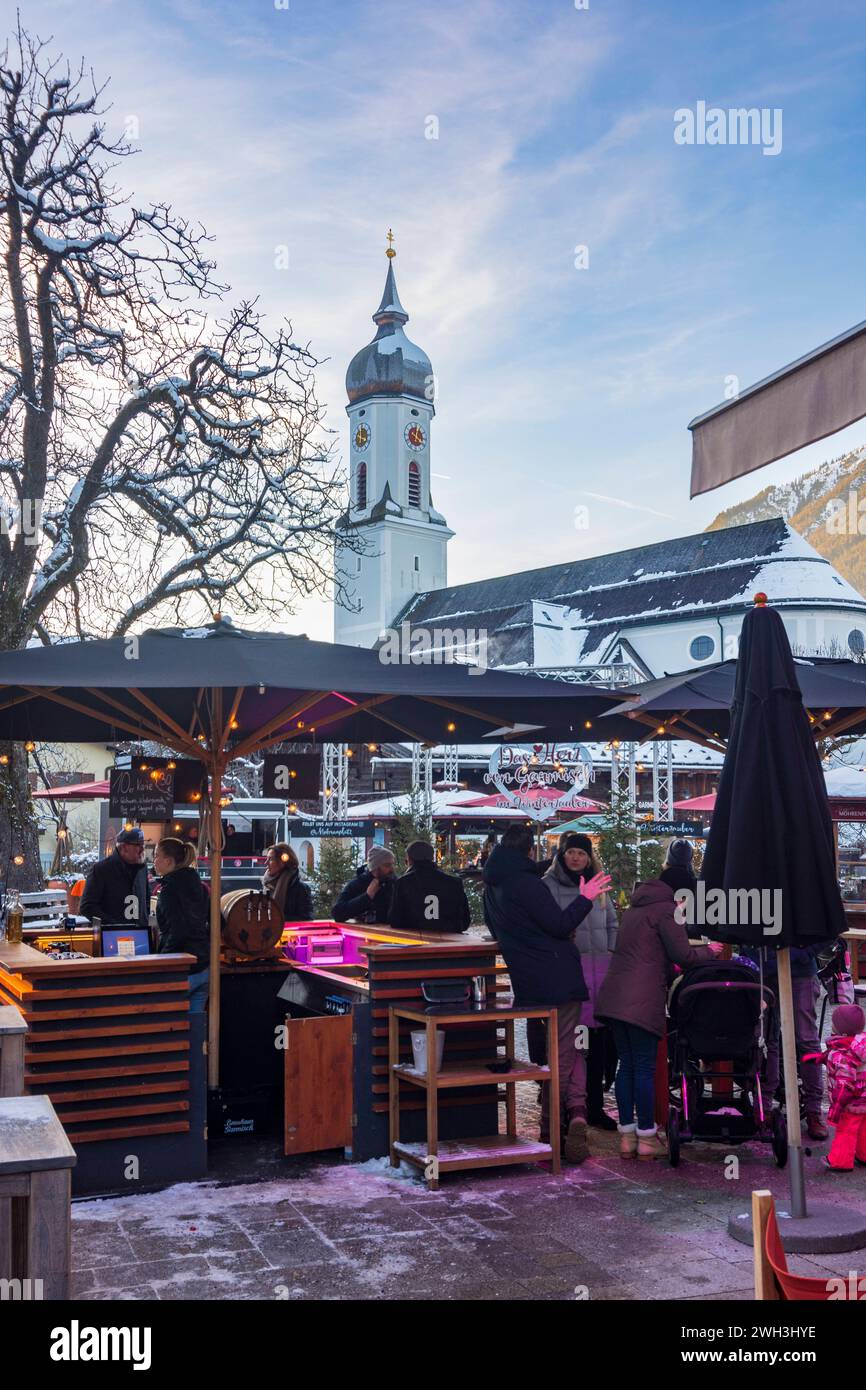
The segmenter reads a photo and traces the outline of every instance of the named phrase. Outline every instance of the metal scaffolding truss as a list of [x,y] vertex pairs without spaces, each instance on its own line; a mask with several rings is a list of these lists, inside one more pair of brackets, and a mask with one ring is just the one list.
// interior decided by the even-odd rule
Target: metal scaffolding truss
[[674,780],[672,742],[668,740],[663,743],[653,740],[653,815],[656,820],[670,820],[674,818]]
[[349,764],[348,743],[328,743],[323,745],[322,760],[322,787],[323,817],[327,820],[341,819],[346,817],[348,810],[348,770]]
[[458,745],[443,745],[443,783],[455,785],[459,782],[459,750]]

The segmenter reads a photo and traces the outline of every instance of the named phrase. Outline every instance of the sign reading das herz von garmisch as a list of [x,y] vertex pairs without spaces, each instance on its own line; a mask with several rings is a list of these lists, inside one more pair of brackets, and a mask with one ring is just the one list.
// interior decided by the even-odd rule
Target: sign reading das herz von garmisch
[[547,815],[553,807],[568,808],[579,802],[586,787],[594,775],[591,756],[584,745],[552,742],[540,742],[532,744],[504,744],[493,749],[484,782],[495,789],[517,809],[529,815]]

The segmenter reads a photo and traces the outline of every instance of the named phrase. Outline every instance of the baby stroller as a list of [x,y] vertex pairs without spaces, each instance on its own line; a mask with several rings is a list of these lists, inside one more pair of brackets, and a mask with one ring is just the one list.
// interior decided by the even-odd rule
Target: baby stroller
[[[772,1099],[762,1097],[759,1073],[762,1059],[762,998],[765,1005],[764,1018],[775,1002],[774,993],[760,982],[757,971],[732,961],[715,961],[690,968],[676,981],[669,994],[668,1057],[669,1117],[667,1134],[669,1161],[673,1167],[679,1164],[681,1144],[695,1140],[736,1144],[755,1139],[770,1141],[777,1166],[784,1167],[787,1160],[787,1126],[782,1110],[772,1109],[768,1135],[764,1121]],[[722,1077],[733,1083],[731,1096],[719,1097],[706,1093],[707,1084]]]

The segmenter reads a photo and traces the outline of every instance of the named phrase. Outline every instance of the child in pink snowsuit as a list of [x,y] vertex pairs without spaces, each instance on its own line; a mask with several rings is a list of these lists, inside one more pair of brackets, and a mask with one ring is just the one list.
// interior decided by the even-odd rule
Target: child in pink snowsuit
[[855,1163],[866,1165],[866,1030],[866,1015],[859,1005],[839,1005],[832,1011],[833,1036],[828,1040],[826,1057],[830,1103],[827,1121],[836,1128],[826,1163],[827,1168],[838,1171],[852,1170]]

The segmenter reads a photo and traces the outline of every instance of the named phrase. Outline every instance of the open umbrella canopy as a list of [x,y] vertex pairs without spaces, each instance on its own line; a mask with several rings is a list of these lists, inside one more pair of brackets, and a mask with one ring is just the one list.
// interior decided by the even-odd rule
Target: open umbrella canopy
[[158,740],[181,752],[196,753],[196,744],[217,744],[238,755],[285,739],[353,742],[392,739],[396,733],[411,740],[459,743],[543,728],[557,738],[575,738],[618,698],[599,688],[492,671],[473,674],[466,665],[388,662],[375,651],[314,641],[301,636],[244,632],[223,619],[199,629],[151,630],[140,636],[72,643],[0,653],[0,739],[122,740],[131,736]]
[[[603,715],[598,729],[604,729],[610,721],[620,737],[621,720],[632,720],[632,737],[646,738],[650,729],[656,738],[692,739],[720,746],[729,734],[738,662],[732,660],[662,677],[630,687],[627,698]],[[866,732],[866,665],[852,661],[791,657],[796,688],[807,711],[814,736]]]
[[73,784],[46,789],[35,790],[31,795],[36,799],[50,799],[54,801],[86,801],[107,798],[109,794],[110,784],[108,780],[99,780],[94,782]]
[[835,937],[845,930],[844,913],[836,877],[833,835],[824,779],[784,625],[777,611],[760,605],[749,612],[743,624],[731,714],[729,739],[702,869],[706,889],[721,889],[730,901],[734,892],[760,890],[759,912],[748,912],[747,921],[717,918],[708,929],[716,939],[759,946],[783,947]]

